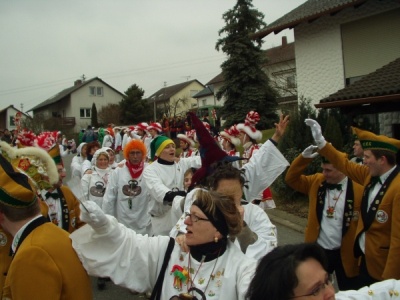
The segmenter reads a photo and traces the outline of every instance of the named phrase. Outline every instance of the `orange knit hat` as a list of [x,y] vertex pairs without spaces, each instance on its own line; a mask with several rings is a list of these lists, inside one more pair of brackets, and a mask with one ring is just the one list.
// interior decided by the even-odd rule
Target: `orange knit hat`
[[134,139],[127,143],[123,150],[125,159],[128,160],[129,158],[129,152],[133,150],[134,149],[140,150],[141,151],[143,155],[143,159],[145,158],[147,154],[147,150],[145,145],[142,141],[137,139]]

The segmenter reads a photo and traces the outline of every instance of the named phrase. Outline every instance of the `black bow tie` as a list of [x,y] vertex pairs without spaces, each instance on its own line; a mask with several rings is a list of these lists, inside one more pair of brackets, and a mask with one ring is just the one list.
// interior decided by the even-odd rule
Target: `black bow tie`
[[50,197],[54,199],[58,199],[59,198],[59,194],[56,192],[50,193],[52,192],[47,192],[45,195],[46,199],[50,198]]
[[380,178],[380,176],[374,176],[372,177],[371,178],[371,186],[373,186],[378,183],[382,184],[382,182]]
[[340,184],[334,184],[326,183],[326,188],[327,188],[331,190],[332,190],[336,189],[340,191],[342,189],[342,185]]
[[358,157],[356,159],[356,163],[363,163],[363,159]]

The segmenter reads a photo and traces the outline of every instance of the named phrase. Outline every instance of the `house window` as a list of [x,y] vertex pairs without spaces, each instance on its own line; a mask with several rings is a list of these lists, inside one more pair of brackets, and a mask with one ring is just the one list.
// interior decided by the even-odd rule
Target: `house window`
[[289,76],[286,78],[287,88],[296,88],[296,80],[295,75],[290,75],[292,76]]
[[92,86],[89,87],[90,93],[91,96],[96,96],[96,87]]
[[203,99],[202,101],[202,105],[205,106],[207,105],[207,99]]
[[103,96],[103,87],[98,87],[97,86],[96,91],[97,96]]
[[80,108],[80,117],[83,118],[90,118],[91,116],[91,108]]

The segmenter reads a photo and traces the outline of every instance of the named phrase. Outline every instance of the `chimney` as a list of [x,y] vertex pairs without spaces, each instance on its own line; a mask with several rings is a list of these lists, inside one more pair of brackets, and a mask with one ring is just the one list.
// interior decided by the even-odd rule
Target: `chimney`
[[286,46],[287,44],[287,37],[286,36],[282,36],[282,46]]
[[74,82],[74,86],[80,86],[82,84],[82,80],[79,79]]

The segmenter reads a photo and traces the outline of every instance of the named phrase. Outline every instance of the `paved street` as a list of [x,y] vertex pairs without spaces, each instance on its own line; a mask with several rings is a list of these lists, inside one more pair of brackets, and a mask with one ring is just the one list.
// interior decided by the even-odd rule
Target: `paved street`
[[[101,291],[97,290],[96,278],[92,278],[92,283],[94,295],[93,299],[98,300],[116,300],[114,299],[123,300],[127,299],[134,300],[145,299],[144,295],[133,295],[126,289],[116,286],[111,282],[107,282],[105,290]],[[303,234],[298,231],[292,229],[287,226],[282,225],[276,222],[274,222],[277,227],[278,233],[278,239],[279,245],[294,243],[298,243],[303,242]],[[72,159],[72,155],[71,155],[64,158],[63,159],[65,167],[67,170],[67,178],[65,178],[64,183],[68,182],[69,178],[69,169],[70,163]]]

